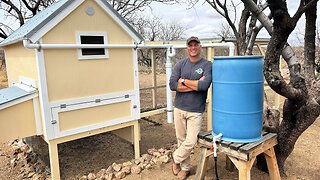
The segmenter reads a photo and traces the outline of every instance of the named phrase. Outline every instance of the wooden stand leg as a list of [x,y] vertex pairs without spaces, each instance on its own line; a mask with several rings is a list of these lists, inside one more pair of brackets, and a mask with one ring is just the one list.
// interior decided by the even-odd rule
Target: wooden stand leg
[[194,179],[199,180],[205,179],[204,178],[204,176],[207,169],[207,165],[209,157],[214,154],[213,153],[213,152],[206,148],[201,148],[200,159],[198,160],[198,164],[195,177]]
[[238,170],[239,172],[239,180],[250,180],[251,178],[250,172],[253,164],[255,160],[255,158],[254,158],[249,161],[245,161],[237,159],[233,157],[231,157],[229,156],[230,159],[234,164]]
[[279,180],[281,179],[279,169],[278,167],[276,158],[274,149],[273,147],[269,149],[264,152],[265,160],[266,158],[269,174],[271,180]]
[[138,121],[135,121],[134,126],[134,147],[135,159],[138,159],[140,156],[140,144],[139,146],[140,136],[139,129],[139,125]]
[[50,166],[51,170],[51,179],[54,180],[60,180],[60,173],[59,164],[58,149],[58,145],[57,143],[53,141],[49,141],[48,145],[49,147]]

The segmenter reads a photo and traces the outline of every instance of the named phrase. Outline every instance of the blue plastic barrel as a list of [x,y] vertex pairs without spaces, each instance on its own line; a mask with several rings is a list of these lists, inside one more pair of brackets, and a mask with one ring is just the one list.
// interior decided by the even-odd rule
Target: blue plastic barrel
[[263,72],[263,56],[234,56],[232,57],[215,57],[212,66],[212,120],[213,136],[222,133],[222,140],[241,143],[253,142],[261,140],[262,136],[263,106],[264,79]]

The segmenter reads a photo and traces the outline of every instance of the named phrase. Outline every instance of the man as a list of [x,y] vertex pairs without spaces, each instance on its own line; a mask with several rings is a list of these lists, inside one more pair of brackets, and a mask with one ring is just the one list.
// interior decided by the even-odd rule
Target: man
[[207,91],[211,83],[212,63],[206,59],[202,58],[200,54],[202,49],[200,41],[197,37],[192,36],[186,40],[187,47],[186,50],[188,55],[187,59],[177,62],[172,73],[170,80],[170,89],[176,92],[174,114],[174,118],[177,141],[178,141],[178,149],[173,154],[173,161],[172,170],[174,174],[178,176],[178,179],[185,179],[189,175],[191,166],[190,159],[191,152],[197,142],[197,136],[200,131],[202,122],[202,115],[205,110],[205,107],[207,95]]

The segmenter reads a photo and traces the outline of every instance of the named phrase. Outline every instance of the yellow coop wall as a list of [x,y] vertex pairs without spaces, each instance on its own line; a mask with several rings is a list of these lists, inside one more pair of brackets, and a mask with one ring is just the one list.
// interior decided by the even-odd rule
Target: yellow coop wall
[[13,82],[19,82],[19,77],[22,76],[27,77],[33,79],[37,81],[38,77],[37,73],[36,62],[35,50],[26,49],[23,45],[22,42],[20,42],[10,45],[4,47],[5,52],[6,64],[8,78],[8,82],[10,86]]
[[[85,97],[95,95],[134,90],[134,74],[133,53],[133,49],[109,49],[109,58],[105,59],[85,60],[78,60],[77,49],[61,49],[53,50],[45,49],[44,53],[48,90],[49,101],[51,102],[60,100]],[[43,43],[64,44],[75,44],[77,37],[76,32],[84,33],[88,32],[107,33],[108,44],[131,44],[132,40],[130,36],[109,16],[92,0],[87,0],[43,37]],[[85,10],[89,5],[95,9],[95,14],[92,16],[87,15]]]
[[125,102],[118,103],[103,105],[89,108],[81,109],[59,113],[59,125],[60,131],[70,130],[76,128],[85,127],[83,126],[93,125],[101,123],[119,119],[122,118],[130,117],[131,115],[131,103],[132,102],[129,101]]
[[32,99],[27,101],[1,110],[0,117],[0,125],[1,129],[0,134],[0,141],[2,142],[10,140],[17,139],[29,136],[36,135],[36,128],[34,110],[33,100]]

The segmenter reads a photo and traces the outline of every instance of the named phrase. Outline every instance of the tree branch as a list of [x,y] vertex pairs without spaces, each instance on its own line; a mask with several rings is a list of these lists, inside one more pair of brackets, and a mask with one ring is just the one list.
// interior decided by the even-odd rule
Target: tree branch
[[[3,0],[1,1],[6,4],[11,8],[9,9],[13,9],[17,15],[17,18],[19,21],[21,27],[24,23],[24,18],[21,11],[20,11],[18,7],[17,7],[9,0]],[[9,12],[12,10],[7,11]]]
[[[311,0],[306,2],[306,0],[300,0],[300,4],[298,9],[292,18],[295,23],[296,24],[302,15],[304,13],[310,8],[316,7],[316,5],[318,1],[319,0]],[[305,4],[306,3],[308,4]]]

